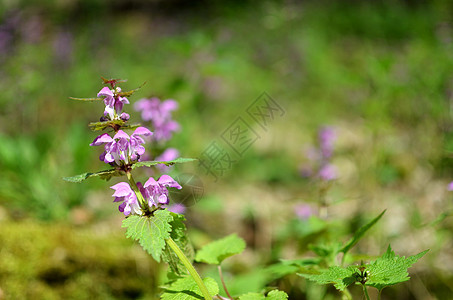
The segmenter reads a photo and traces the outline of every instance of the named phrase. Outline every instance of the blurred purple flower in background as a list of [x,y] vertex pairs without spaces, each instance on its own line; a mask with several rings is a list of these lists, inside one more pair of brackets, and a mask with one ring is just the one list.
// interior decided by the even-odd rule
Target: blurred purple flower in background
[[334,165],[331,164],[331,159],[333,154],[336,137],[335,129],[328,126],[323,126],[318,132],[318,147],[310,146],[306,151],[305,156],[309,162],[303,165],[299,168],[301,177],[317,177],[324,181],[328,181],[333,180],[337,178],[337,171]]
[[308,219],[313,213],[312,208],[307,204],[299,204],[294,207],[294,211],[296,215],[299,219],[304,220]]
[[140,216],[141,212],[140,204],[139,206],[136,195],[127,182],[121,182],[113,186],[110,187],[115,190],[114,194],[112,195],[115,199],[114,202],[123,202],[119,206],[119,211],[123,212],[125,216],[127,216],[132,213]]
[[449,183],[447,190],[449,191],[453,191],[453,181]]
[[[156,161],[170,161],[175,159],[179,157],[180,154],[178,150],[174,148],[167,148],[162,154],[155,158]],[[167,166],[163,164],[158,164],[157,167],[162,173],[164,173],[168,172],[171,168],[171,166]]]
[[318,135],[320,148],[322,156],[324,159],[328,159],[332,156],[334,145],[334,143],[336,139],[336,135],[334,129],[331,127],[326,127],[328,126],[321,128]]
[[172,134],[180,129],[179,125],[176,121],[172,120],[171,111],[178,109],[178,103],[174,100],[170,99],[163,101],[156,97],[153,97],[148,99],[146,98],[140,100],[136,102],[134,106],[135,110],[141,112],[141,116],[144,121],[151,121],[152,127],[154,133],[153,138],[157,141],[162,141],[169,140],[172,136]]
[[184,214],[186,210],[186,206],[180,203],[176,203],[168,207],[168,210],[174,213],[180,214]]
[[130,136],[120,129],[112,139],[107,133],[98,136],[89,146],[99,146],[105,143],[104,149],[105,151],[99,156],[100,160],[109,163],[115,162],[119,166],[123,162],[127,164],[131,161],[137,160],[145,153],[145,148],[141,145],[145,143],[142,136],[151,136],[153,133],[144,127],[138,127],[131,136]]

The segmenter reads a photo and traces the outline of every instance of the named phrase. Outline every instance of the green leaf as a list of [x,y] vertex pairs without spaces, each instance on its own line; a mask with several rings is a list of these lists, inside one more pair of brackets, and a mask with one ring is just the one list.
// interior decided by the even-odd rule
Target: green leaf
[[379,221],[386,211],[385,209],[384,211],[375,218],[357,230],[354,235],[343,247],[343,248],[339,251],[344,253],[345,254],[354,246],[358,243],[358,242],[371,227]]
[[365,284],[381,290],[385,287],[409,280],[407,269],[409,268],[430,250],[426,250],[415,255],[407,257],[396,256],[389,245],[386,253],[381,257],[366,266],[366,271],[369,272],[367,281]]
[[350,285],[356,282],[356,278],[355,274],[359,271],[357,266],[350,266],[345,268],[343,267],[335,266],[328,269],[323,269],[314,274],[306,273],[299,273],[298,275],[320,284],[334,284],[335,288],[341,291],[348,287]]
[[286,260],[282,260],[278,263],[271,265],[264,269],[264,271],[270,273],[271,280],[275,280],[284,276],[295,273],[304,267],[311,265],[317,265],[321,262],[321,258],[304,258],[306,259]]
[[134,93],[142,88],[146,83],[145,81],[144,83],[137,88],[135,89],[123,92],[119,92],[118,95],[124,97],[128,97],[132,95]]
[[89,128],[93,131],[101,131],[106,129],[107,128],[112,128],[117,130],[121,128],[122,129],[134,129],[140,126],[140,124],[132,124],[130,125],[126,122],[120,119],[118,120],[112,120],[100,122],[92,122],[88,124]]
[[69,97],[69,99],[81,101],[100,101],[104,99],[102,98],[97,97],[95,98],[83,98]]
[[262,294],[258,293],[248,293],[243,295],[239,297],[239,300],[266,300],[264,299],[273,300],[287,300],[288,296],[285,292],[277,290],[273,290],[268,293],[266,297]]
[[138,162],[132,165],[132,169],[138,168],[141,167],[150,167],[159,164],[164,164],[167,166],[169,166],[178,163],[182,163],[191,162],[196,160],[198,159],[188,158],[183,158],[181,157],[174,160],[168,161],[144,161]]
[[[165,288],[165,292],[162,294],[161,299],[164,300],[197,300],[204,299],[200,290],[198,286],[192,277],[184,277],[179,279],[172,283],[169,287]],[[207,277],[202,280],[211,295],[215,295],[219,293],[219,288],[215,280],[211,278]]]
[[204,262],[210,264],[219,264],[225,259],[233,255],[241,253],[245,248],[246,245],[244,240],[235,234],[232,234],[228,236],[216,241],[210,243],[206,245],[201,249],[197,253],[195,260],[199,262]]
[[157,210],[151,217],[134,215],[123,220],[122,227],[127,228],[126,233],[127,237],[138,241],[145,251],[152,255],[157,262],[160,262],[160,258],[164,249],[166,244],[165,240],[170,237],[171,226],[170,222],[174,219],[168,210]]
[[[193,262],[194,252],[192,245],[190,244],[186,234],[186,227],[184,223],[185,219],[183,215],[170,212],[174,220],[170,224],[172,228],[170,235],[175,242],[178,246],[184,253],[190,262]],[[162,254],[162,260],[169,264],[171,270],[175,275],[180,276],[187,273],[187,269],[172,249],[167,245],[166,245]]]
[[239,297],[239,300],[265,300],[265,296],[263,294],[257,293],[248,293]]
[[69,182],[78,183],[79,183],[91,177],[100,177],[101,179],[108,180],[112,177],[115,176],[121,176],[122,174],[123,173],[119,170],[113,169],[109,170],[107,170],[91,173],[89,172],[74,176],[70,177],[65,177],[62,179]]

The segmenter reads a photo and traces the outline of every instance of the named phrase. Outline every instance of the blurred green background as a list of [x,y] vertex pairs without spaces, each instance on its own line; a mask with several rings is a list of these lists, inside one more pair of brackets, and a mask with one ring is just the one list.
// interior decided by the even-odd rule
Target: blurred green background
[[[332,126],[338,135],[333,161],[340,175],[328,192],[329,216],[338,231],[328,233],[346,240],[352,231],[383,210],[388,210],[380,224],[355,249],[356,253],[382,254],[390,242],[398,255],[411,255],[429,248],[430,252],[411,270],[412,281],[384,291],[382,299],[449,299],[453,292],[452,195],[446,187],[453,178],[453,103],[453,4],[448,1],[207,1],[7,0],[0,3],[0,210],[0,299],[157,299],[165,269],[148,258],[138,246],[125,238],[121,226],[122,216],[112,202],[110,186],[120,179],[107,182],[92,178],[80,185],[63,182],[62,177],[106,168],[98,159],[101,150],[88,146],[96,136],[86,125],[102,116],[103,104],[72,101],[68,97],[94,97],[102,87],[100,77],[129,79],[121,88],[128,90],[147,82],[129,101],[152,96],[177,99],[181,108],[173,114],[183,129],[167,144],[178,149],[183,157],[198,157],[238,117],[247,116],[246,109],[265,91],[287,112],[282,117],[276,117],[265,130],[247,119],[261,137],[217,181],[193,166],[179,166],[173,171],[194,173],[202,178],[205,196],[187,210],[189,234],[196,248],[213,239],[235,232],[247,240],[248,248],[244,254],[225,262],[225,273],[234,293],[259,290],[267,283],[287,291],[292,299],[321,299],[305,281],[296,277],[270,282],[259,275],[263,267],[281,258],[290,259],[311,256],[306,244],[325,233],[314,224],[296,217],[294,209],[297,204],[307,204],[316,212],[318,204],[315,181],[300,177],[300,167],[306,162],[305,149],[315,142],[318,129],[326,125]],[[137,122],[140,116],[130,106],[125,108]],[[338,299],[338,294],[329,289],[325,299]],[[198,266],[206,275],[213,270]]]

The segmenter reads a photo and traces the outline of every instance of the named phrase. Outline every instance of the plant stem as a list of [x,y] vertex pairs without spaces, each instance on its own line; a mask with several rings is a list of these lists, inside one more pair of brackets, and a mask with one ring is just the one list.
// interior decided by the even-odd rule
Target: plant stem
[[141,207],[144,211],[145,213],[149,213],[149,207],[146,202],[142,194],[138,188],[136,183],[132,176],[131,172],[127,170],[126,174],[129,182],[132,188],[136,195],[138,200]]
[[370,298],[367,291],[366,287],[363,283],[362,285],[365,296],[367,300],[370,300]]
[[212,297],[209,292],[205,285],[200,276],[184,254],[173,240],[173,239],[169,238],[165,240],[168,246],[173,250],[184,265],[187,269],[189,273],[195,281],[200,289],[205,299],[206,300],[212,300]]
[[222,272],[221,266],[219,263],[218,267],[219,275],[224,289],[226,293],[230,300],[234,300],[233,299],[228,290],[224,281],[223,273]]
[[344,297],[345,298],[349,300],[352,300],[352,297],[348,289],[346,289],[342,291],[342,293]]

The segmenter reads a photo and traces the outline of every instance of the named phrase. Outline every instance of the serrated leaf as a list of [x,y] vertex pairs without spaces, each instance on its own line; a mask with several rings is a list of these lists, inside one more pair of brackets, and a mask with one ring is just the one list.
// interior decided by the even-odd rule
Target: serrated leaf
[[371,227],[377,223],[384,214],[387,211],[385,210],[375,218],[357,230],[354,235],[343,247],[343,248],[339,251],[344,253],[345,254],[354,246],[358,243],[358,242]]
[[126,232],[126,236],[135,240],[138,240],[143,249],[151,255],[158,262],[160,262],[160,258],[164,249],[166,244],[165,240],[170,237],[171,226],[170,222],[174,219],[168,210],[158,210],[151,216],[140,216],[134,215],[123,220],[122,227],[127,228]]
[[389,246],[386,253],[376,260],[366,266],[366,270],[369,272],[367,281],[365,284],[376,288],[380,290],[387,286],[393,285],[410,279],[407,269],[409,268],[430,250],[426,250],[415,255],[407,257],[402,256],[402,257],[395,255],[390,246]]
[[83,98],[69,97],[69,99],[81,101],[99,101],[104,99],[102,98],[97,97],[93,98]]
[[[161,299],[164,300],[199,300],[204,298],[197,284],[192,277],[184,277],[179,279],[172,283],[169,287],[165,288],[165,292],[162,294]],[[210,295],[215,295],[219,293],[219,288],[215,280],[211,278],[207,277],[203,279],[203,281]]]
[[[186,227],[184,223],[185,219],[183,215],[170,212],[174,220],[170,224],[172,228],[170,235],[173,240],[184,253],[190,262],[193,262],[194,253],[193,249],[187,237],[186,232]],[[162,256],[163,261],[169,264],[171,270],[175,275],[180,276],[187,273],[187,269],[172,249],[166,244]]]
[[321,259],[319,258],[305,258],[307,259],[286,260],[282,260],[278,263],[269,266],[264,270],[270,274],[271,280],[275,280],[284,276],[295,273],[300,270],[301,267],[305,267],[311,265],[316,265],[320,263]]
[[342,291],[357,280],[355,275],[358,269],[356,266],[343,267],[335,266],[328,269],[322,269],[316,274],[302,273],[298,273],[298,275],[320,284],[333,284],[338,290]]
[[266,300],[264,299],[273,300],[287,300],[288,296],[285,292],[277,290],[273,290],[268,293],[266,297],[262,294],[258,293],[248,293],[243,295],[239,297],[239,300]]
[[195,260],[199,262],[204,262],[210,264],[219,264],[225,259],[233,255],[241,253],[245,248],[246,245],[244,240],[235,234],[231,234],[231,235],[210,243],[206,245],[199,250],[196,255]]
[[277,290],[273,290],[269,292],[266,298],[266,299],[273,300],[286,300],[288,299],[288,295],[285,292]]
[[183,163],[195,161],[197,159],[189,158],[183,158],[181,157],[174,160],[168,161],[144,161],[138,162],[132,165],[132,169],[135,169],[141,167],[149,167],[160,164],[165,164],[163,165],[169,166],[178,163]]
[[89,172],[70,177],[65,177],[62,179],[69,182],[78,183],[79,183],[91,177],[99,177],[102,179],[109,180],[111,177],[116,176],[122,176],[121,171],[114,169],[110,169],[112,170],[107,170],[91,173]]

